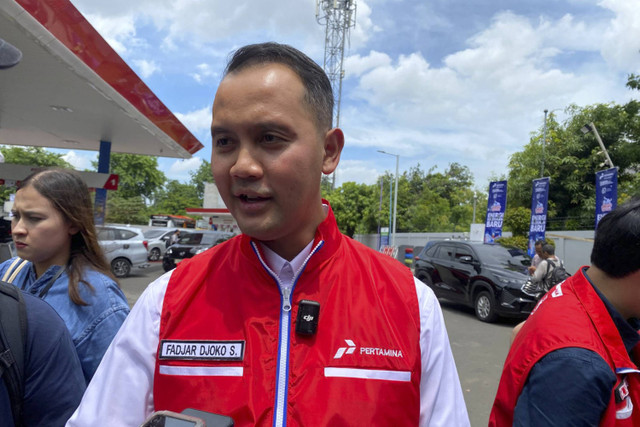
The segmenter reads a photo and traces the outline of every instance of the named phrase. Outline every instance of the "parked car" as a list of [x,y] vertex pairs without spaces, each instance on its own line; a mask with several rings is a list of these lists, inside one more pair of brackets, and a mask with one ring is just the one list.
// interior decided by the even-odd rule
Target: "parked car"
[[111,266],[112,273],[119,278],[127,277],[133,268],[145,268],[149,266],[148,259],[147,241],[139,228],[119,226],[102,226],[97,228],[99,243],[103,250],[107,259]]
[[170,236],[177,230],[174,228],[151,228],[143,231],[143,234],[148,243],[148,259],[151,261],[157,261],[161,260],[169,244]]
[[536,298],[526,294],[521,289],[529,278],[526,267],[530,265],[530,258],[522,250],[514,248],[506,248],[496,244],[486,244],[479,242],[457,241],[433,241],[428,244],[414,260],[414,275],[432,289],[437,297],[460,303],[474,308],[477,318],[482,321],[493,322],[500,316],[515,317],[527,317],[537,302]]
[[175,268],[178,263],[185,259],[190,258],[231,237],[232,233],[225,232],[204,230],[188,231],[181,229],[180,238],[177,243],[170,246],[166,251],[163,258],[163,267],[166,272]]

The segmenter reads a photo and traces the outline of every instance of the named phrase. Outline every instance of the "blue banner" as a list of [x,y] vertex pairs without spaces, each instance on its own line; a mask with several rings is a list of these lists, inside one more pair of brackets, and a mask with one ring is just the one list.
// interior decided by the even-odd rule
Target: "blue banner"
[[507,199],[507,181],[495,181],[490,183],[489,189],[487,211],[485,224],[484,241],[486,243],[493,243],[495,239],[502,236],[502,229]]
[[595,227],[597,228],[599,221],[609,212],[616,208],[617,204],[617,167],[596,172],[596,198],[595,221]]
[[533,257],[535,253],[535,241],[545,239],[549,187],[549,177],[533,180],[530,229],[529,233],[528,252],[529,256]]

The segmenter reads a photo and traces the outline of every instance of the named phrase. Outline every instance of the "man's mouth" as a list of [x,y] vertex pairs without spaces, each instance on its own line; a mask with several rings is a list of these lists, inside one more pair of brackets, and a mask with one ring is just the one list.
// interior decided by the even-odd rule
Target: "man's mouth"
[[269,199],[267,197],[251,196],[250,196],[246,194],[241,194],[237,197],[243,202],[250,203],[255,203],[267,200]]

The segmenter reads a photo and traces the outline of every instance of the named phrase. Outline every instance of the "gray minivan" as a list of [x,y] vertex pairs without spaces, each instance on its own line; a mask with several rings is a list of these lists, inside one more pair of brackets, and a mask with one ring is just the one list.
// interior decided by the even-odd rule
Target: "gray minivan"
[[133,268],[149,268],[147,242],[140,228],[121,226],[97,226],[98,241],[111,267],[112,273],[119,278],[127,277]]

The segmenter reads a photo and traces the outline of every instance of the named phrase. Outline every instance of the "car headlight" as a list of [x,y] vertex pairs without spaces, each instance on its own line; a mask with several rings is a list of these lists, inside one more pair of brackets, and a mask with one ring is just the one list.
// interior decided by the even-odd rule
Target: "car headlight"
[[520,287],[525,281],[521,279],[515,279],[511,277],[496,275],[496,279],[501,283],[502,283],[506,285],[512,285]]
[[209,248],[207,247],[198,246],[190,249],[190,253],[194,254],[195,255],[199,254],[207,250]]
[[173,253],[173,249],[169,248],[170,249],[167,249],[165,253],[171,255]]

